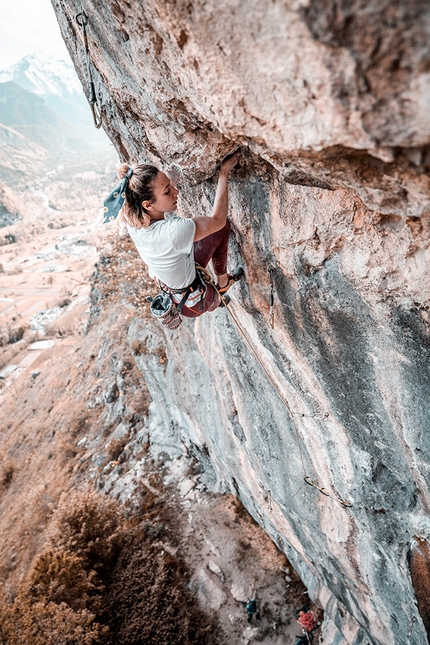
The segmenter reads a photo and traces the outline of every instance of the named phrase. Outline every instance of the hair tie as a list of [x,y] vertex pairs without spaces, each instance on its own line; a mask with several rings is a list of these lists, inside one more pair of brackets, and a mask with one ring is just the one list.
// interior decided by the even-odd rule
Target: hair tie
[[133,169],[129,167],[129,169],[124,177],[121,181],[108,196],[104,201],[104,223],[107,223],[116,219],[117,216],[124,203],[127,189],[130,177],[133,175]]

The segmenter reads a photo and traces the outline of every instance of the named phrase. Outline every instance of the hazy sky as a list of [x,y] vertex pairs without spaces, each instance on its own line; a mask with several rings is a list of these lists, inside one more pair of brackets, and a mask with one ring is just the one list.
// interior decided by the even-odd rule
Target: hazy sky
[[50,0],[0,0],[0,70],[10,66],[26,55],[41,50],[54,57],[65,59],[70,57],[62,39],[56,18]]

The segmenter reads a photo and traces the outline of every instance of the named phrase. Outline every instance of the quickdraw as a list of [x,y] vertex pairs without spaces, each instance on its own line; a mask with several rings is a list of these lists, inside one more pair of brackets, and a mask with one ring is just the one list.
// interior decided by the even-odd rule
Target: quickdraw
[[416,618],[414,616],[411,618],[410,625],[407,637],[408,641],[410,641],[412,634],[414,623],[416,622]]
[[93,117],[94,126],[98,129],[102,126],[102,118],[100,109],[97,100],[94,83],[92,79],[91,64],[86,28],[88,24],[88,18],[84,10],[76,14],[75,19],[78,25],[82,29],[85,49],[87,64],[88,86],[88,99],[91,109]]
[[274,329],[274,290],[273,273],[276,269],[273,267],[269,267],[268,272],[269,272],[270,280],[270,294],[269,305],[270,309],[269,310],[269,319],[271,328]]
[[310,414],[299,412],[293,412],[290,414],[294,415],[299,416],[302,418],[306,417],[313,418],[327,418],[329,417],[329,413],[327,412],[323,414]]
[[348,502],[343,500],[339,497],[335,495],[330,494],[324,487],[321,487],[314,483],[309,476],[306,475],[303,480],[309,485],[315,488],[321,492],[324,495],[333,499],[337,501],[345,507],[349,508],[352,507],[352,504]]

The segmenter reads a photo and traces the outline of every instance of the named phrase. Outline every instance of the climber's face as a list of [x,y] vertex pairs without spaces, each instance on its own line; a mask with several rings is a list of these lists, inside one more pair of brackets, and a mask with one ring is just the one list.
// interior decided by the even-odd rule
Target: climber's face
[[154,201],[151,203],[145,200],[142,205],[149,213],[152,219],[161,219],[165,212],[172,212],[176,210],[178,191],[171,183],[169,178],[161,171],[160,171],[153,182]]

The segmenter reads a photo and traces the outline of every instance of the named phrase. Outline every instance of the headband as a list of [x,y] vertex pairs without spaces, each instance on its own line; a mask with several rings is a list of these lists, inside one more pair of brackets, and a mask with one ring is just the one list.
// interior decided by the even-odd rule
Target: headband
[[133,173],[133,169],[130,167],[126,174],[122,180],[107,197],[104,201],[104,223],[115,220],[124,203],[129,180]]

